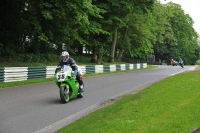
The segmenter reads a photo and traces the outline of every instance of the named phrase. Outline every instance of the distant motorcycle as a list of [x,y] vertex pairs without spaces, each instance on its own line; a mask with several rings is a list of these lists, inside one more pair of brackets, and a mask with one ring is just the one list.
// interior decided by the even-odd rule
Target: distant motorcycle
[[179,65],[183,68],[184,68],[184,64],[183,63],[179,63]]
[[171,62],[172,67],[173,66],[177,66],[177,62],[173,60]]
[[80,85],[79,84],[77,80],[76,81],[76,76],[73,75],[74,72],[73,72],[71,67],[67,65],[63,65],[65,66],[59,67],[56,68],[56,72],[54,76],[55,81],[60,90],[60,97],[62,102],[65,103],[66,103],[71,99],[76,97],[81,98],[83,97],[84,92],[79,92]]

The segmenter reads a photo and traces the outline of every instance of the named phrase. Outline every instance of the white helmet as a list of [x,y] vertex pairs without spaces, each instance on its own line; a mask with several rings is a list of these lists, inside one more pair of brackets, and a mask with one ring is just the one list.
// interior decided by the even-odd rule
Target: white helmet
[[61,59],[64,63],[65,61],[66,63],[69,58],[69,53],[67,51],[63,51],[60,56],[61,56]]

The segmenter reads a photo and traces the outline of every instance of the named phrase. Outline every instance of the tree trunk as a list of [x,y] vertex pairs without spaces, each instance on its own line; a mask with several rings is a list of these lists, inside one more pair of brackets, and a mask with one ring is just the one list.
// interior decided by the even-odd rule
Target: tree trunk
[[120,51],[117,57],[117,61],[120,62],[121,60],[122,55],[124,51],[125,40],[127,35],[129,26],[128,25],[123,36],[123,41],[122,42]]
[[93,62],[96,63],[97,61],[97,54],[95,52],[93,55]]
[[111,46],[111,62],[114,62],[114,58],[115,50],[117,39],[117,30],[119,29],[115,28],[113,40],[113,42]]
[[97,53],[95,47],[93,47],[93,56],[91,60],[92,63],[97,63]]
[[119,62],[121,62],[121,58],[124,51],[123,49],[120,49],[120,51],[118,55],[117,60]]
[[60,54],[62,51],[62,44],[58,44],[57,52]]
[[80,57],[83,53],[83,46],[81,45],[79,46],[78,47],[78,54]]
[[99,55],[97,61],[98,66],[99,65],[102,64],[102,56]]
[[34,43],[32,47],[34,55],[35,54],[39,54],[40,45],[38,39],[36,39],[35,38]]

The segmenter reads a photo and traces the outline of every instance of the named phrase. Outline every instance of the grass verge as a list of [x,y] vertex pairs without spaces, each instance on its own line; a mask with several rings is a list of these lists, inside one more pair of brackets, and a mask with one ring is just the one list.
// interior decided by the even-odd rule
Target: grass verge
[[[3,88],[16,86],[23,85],[38,83],[40,83],[54,81],[53,78],[39,78],[37,79],[31,79],[23,81],[9,82],[0,82],[0,89]],[[82,76],[86,77],[89,76],[93,76],[105,74],[111,74],[115,73],[124,72],[136,71],[136,69],[132,69],[134,70],[126,70],[111,72],[100,73],[94,74],[95,73],[91,74],[86,74]],[[147,68],[137,69],[138,70],[143,70],[148,69],[155,68],[158,66],[148,65]]]
[[192,72],[188,72],[169,77],[165,79],[155,83],[143,90],[136,94],[129,94],[124,96],[117,100],[112,104],[106,107],[100,109],[88,115],[65,127],[56,132],[57,133],[73,132],[80,133],[134,133],[187,133],[200,126],[200,112],[199,114],[200,106],[200,81],[199,83],[200,75],[200,71],[194,71]]
[[53,81],[53,78],[37,78],[35,79],[31,79],[23,81],[8,82],[0,82],[0,89],[4,89],[4,88],[16,86],[25,85],[31,84],[40,83],[46,82]]

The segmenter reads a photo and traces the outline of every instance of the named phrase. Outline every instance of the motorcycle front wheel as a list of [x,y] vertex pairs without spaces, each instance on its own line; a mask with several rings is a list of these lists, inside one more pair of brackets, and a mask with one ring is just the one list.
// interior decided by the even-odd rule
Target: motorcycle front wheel
[[63,103],[67,103],[69,100],[69,96],[70,98],[69,93],[69,88],[62,86],[60,88],[60,96],[61,100]]

